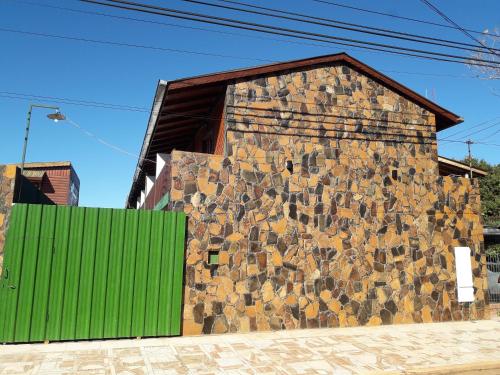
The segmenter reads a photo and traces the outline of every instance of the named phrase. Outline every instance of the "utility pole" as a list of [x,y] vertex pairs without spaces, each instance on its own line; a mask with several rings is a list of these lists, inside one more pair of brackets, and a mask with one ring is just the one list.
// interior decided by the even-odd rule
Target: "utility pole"
[[472,165],[471,148],[471,144],[475,143],[470,139],[466,141],[466,142],[468,146],[468,150],[469,168],[469,176],[472,180]]

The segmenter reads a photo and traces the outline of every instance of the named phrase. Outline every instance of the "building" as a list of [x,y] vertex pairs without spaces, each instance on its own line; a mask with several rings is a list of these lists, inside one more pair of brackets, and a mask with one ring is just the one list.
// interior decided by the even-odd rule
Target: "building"
[[[435,133],[462,122],[461,118],[354,58],[342,53],[159,83],[128,200],[128,208],[183,210],[189,216],[185,259],[183,325],[184,334],[216,333],[311,327],[328,327],[477,319],[487,316],[488,300],[478,181],[455,176],[441,176]],[[469,275],[473,284],[464,283],[455,270],[458,263],[466,265],[462,275]]]
[[455,176],[470,177],[471,171],[472,171],[472,178],[483,177],[489,173],[481,169],[473,167],[472,168],[468,165],[458,161],[440,156],[438,156],[439,175],[444,176]]
[[80,180],[70,161],[64,161],[62,162],[47,162],[25,163],[23,175],[38,189],[57,205],[68,205],[77,206],[79,201]]
[[67,205],[78,206],[80,181],[71,163],[69,162],[40,162],[36,163],[25,163],[23,175],[19,164],[0,165],[0,272],[3,264],[3,251],[5,236],[8,226],[10,213],[14,204],[19,203],[53,205]]

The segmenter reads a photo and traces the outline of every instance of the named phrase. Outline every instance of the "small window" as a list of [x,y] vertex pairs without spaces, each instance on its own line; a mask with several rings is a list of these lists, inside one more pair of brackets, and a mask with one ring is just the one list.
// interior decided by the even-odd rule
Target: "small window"
[[209,251],[208,256],[208,264],[211,265],[218,265],[219,263],[219,255],[218,251]]

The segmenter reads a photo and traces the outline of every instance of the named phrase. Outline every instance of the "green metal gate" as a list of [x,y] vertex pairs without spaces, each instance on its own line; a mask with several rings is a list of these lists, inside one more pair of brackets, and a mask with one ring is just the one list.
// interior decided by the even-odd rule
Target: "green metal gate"
[[154,211],[90,208],[18,204],[13,207],[4,250],[4,263],[0,289],[0,341],[5,343],[112,338],[180,335],[183,276],[185,221],[185,213]]

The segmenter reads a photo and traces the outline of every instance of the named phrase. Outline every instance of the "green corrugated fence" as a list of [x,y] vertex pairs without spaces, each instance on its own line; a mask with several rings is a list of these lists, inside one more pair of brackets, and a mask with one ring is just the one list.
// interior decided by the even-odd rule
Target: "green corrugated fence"
[[185,229],[186,218],[184,213],[156,211],[111,209],[19,204],[13,207],[5,243],[4,262],[0,288],[0,341],[5,343],[135,337],[180,335]]

